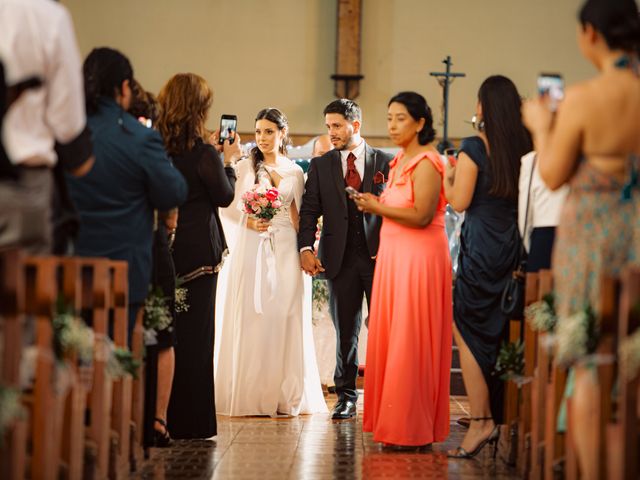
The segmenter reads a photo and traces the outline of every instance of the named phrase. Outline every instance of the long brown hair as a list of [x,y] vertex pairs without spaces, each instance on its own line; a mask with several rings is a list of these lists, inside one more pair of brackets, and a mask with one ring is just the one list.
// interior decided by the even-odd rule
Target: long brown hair
[[171,155],[177,155],[191,150],[198,139],[203,139],[206,135],[205,124],[213,99],[213,94],[204,78],[192,73],[181,73],[173,76],[162,89],[158,97],[161,108],[161,114],[157,123],[157,127],[163,138],[167,152]]

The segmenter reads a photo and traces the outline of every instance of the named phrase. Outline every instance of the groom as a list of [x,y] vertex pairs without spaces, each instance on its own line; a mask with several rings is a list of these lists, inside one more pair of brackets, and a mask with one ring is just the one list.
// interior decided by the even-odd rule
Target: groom
[[[362,320],[361,310],[364,294],[369,306],[381,223],[382,219],[371,214],[359,212],[355,204],[347,195],[345,188],[350,186],[361,192],[368,192],[378,195],[382,192],[387,175],[391,156],[366,144],[361,137],[361,108],[354,102],[346,98],[332,101],[324,110],[325,122],[331,142],[335,149],[311,160],[300,211],[300,225],[298,239],[302,269],[311,276],[323,272],[328,282],[330,307],[337,337],[336,368],[334,378],[338,399],[332,415],[333,419],[347,419],[356,415],[358,359],[357,355],[358,337]],[[316,237],[317,222],[320,215],[324,219],[317,258],[312,247]]]

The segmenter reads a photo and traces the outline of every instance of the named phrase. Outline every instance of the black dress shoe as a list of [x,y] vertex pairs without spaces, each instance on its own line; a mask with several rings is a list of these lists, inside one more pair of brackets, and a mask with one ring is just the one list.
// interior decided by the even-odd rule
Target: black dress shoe
[[332,419],[346,419],[354,417],[356,414],[356,402],[349,400],[344,400],[338,402],[335,406],[332,415]]

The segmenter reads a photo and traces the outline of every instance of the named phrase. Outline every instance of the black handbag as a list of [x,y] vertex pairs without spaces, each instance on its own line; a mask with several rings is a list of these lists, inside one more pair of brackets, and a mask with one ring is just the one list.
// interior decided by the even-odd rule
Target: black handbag
[[[524,299],[527,257],[527,253],[524,244],[524,239],[520,237],[520,247],[516,269],[512,272],[512,276],[507,282],[503,291],[501,299],[501,310],[509,319],[520,320],[524,318]],[[523,231],[524,235],[527,235],[528,219],[530,195],[531,186],[537,158],[538,157],[534,157],[529,181],[525,214],[525,219]]]

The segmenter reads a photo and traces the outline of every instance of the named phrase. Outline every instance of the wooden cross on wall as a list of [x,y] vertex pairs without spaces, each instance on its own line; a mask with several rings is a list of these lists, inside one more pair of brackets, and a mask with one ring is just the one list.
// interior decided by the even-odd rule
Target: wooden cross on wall
[[337,0],[336,69],[336,73],[330,77],[335,81],[334,94],[337,98],[344,98],[355,99],[359,94],[360,81],[365,77],[360,72],[361,40],[362,0]]

